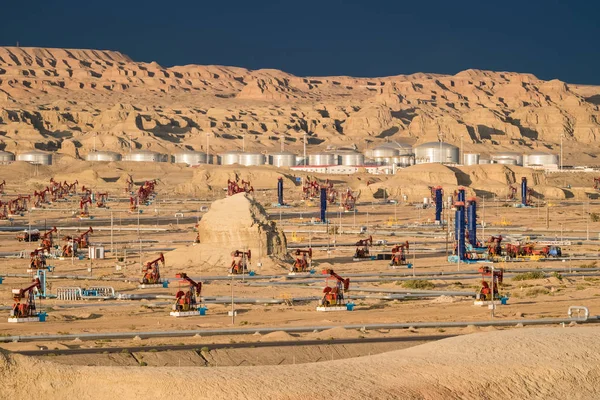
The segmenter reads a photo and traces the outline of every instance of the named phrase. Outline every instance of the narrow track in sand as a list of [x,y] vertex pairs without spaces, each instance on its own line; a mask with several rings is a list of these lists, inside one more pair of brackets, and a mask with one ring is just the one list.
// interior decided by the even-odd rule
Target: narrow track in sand
[[319,340],[278,341],[260,342],[230,343],[213,344],[209,343],[205,344],[201,343],[181,345],[132,346],[114,347],[82,348],[63,349],[57,350],[48,349],[15,351],[13,353],[29,356],[62,355],[87,354],[99,354],[133,352],[164,351],[191,350],[205,348],[209,350],[222,349],[256,348],[271,347],[312,346],[330,345],[383,343],[400,342],[429,342],[454,337],[460,335],[429,335],[425,336],[388,337],[374,338],[351,338]]

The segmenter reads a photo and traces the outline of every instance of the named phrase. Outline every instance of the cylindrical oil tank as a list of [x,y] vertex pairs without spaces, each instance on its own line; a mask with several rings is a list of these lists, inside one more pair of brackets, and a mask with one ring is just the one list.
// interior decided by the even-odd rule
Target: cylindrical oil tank
[[414,157],[411,155],[401,155],[392,158],[392,163],[403,167],[407,167],[414,164]]
[[491,160],[488,158],[479,158],[479,164],[491,164]]
[[[523,156],[521,153],[511,152],[500,152],[491,155],[491,159],[500,164],[519,165],[523,165]],[[515,163],[505,162],[500,162],[500,160],[504,160],[506,159],[511,159],[515,160]]]
[[240,162],[240,155],[242,152],[234,150],[233,150],[226,152],[219,155],[220,159],[220,164],[222,165],[226,165],[239,164]]
[[32,164],[47,165],[52,165],[52,155],[53,154],[35,150],[31,150],[33,151],[28,151],[17,154],[16,159],[18,161],[24,161],[28,162]]
[[303,156],[296,156],[296,165],[300,166],[301,165],[305,165],[307,162],[307,156],[306,158]]
[[476,153],[464,153],[463,156],[463,164],[468,166],[469,165],[475,165],[479,164],[480,156],[480,154]]
[[193,151],[182,151],[174,154],[175,163],[182,163],[186,164],[190,166],[205,164],[207,163],[207,154],[203,152]]
[[388,145],[380,145],[370,150],[368,156],[375,159],[380,159],[393,157],[399,155],[400,153],[397,148],[391,147]]
[[494,160],[494,162],[497,164],[510,165],[517,165],[517,160],[516,160],[512,158],[499,158]]
[[261,153],[246,152],[242,152],[239,156],[239,162],[241,165],[248,166],[253,166],[264,165],[265,163],[265,156]]
[[283,152],[279,152],[268,154],[268,164],[278,167],[287,167],[296,166],[297,157],[294,153],[282,151]]
[[415,147],[414,149],[416,162],[417,164],[424,163],[453,163],[455,164],[459,162],[459,150],[457,146],[442,142],[427,142]]
[[123,155],[123,161],[144,162],[163,162],[167,161],[166,156],[163,154],[157,152],[146,150],[134,150],[133,152],[127,153]]
[[355,152],[351,151],[352,152],[346,152],[338,153],[338,164],[345,166],[357,166],[364,165],[365,157],[362,153]]
[[555,165],[559,165],[559,156],[556,154],[541,152],[535,152],[533,153],[524,155],[523,165],[528,166],[534,166]]
[[310,155],[309,156],[308,165],[314,166],[318,166],[337,165],[337,158],[335,154],[331,153],[315,153]]
[[115,152],[109,151],[94,151],[86,154],[86,161],[103,161],[107,162],[120,161],[122,158],[121,154]]
[[15,155],[12,153],[4,151],[0,151],[0,163],[6,163],[11,162],[15,160]]

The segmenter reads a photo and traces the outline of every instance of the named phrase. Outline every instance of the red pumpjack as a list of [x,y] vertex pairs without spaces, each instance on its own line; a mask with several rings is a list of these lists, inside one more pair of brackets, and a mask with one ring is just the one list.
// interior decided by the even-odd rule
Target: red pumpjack
[[401,266],[407,264],[406,255],[408,255],[409,247],[409,242],[407,241],[401,244],[395,245],[392,249],[392,259],[389,266]]
[[202,284],[201,282],[196,282],[188,277],[186,273],[179,273],[175,276],[180,279],[181,279],[189,284],[189,288],[186,292],[179,290],[176,294],[176,302],[172,309],[176,312],[195,311],[198,307],[198,302],[201,298]]
[[41,248],[45,251],[50,251],[53,245],[53,233],[57,233],[57,229],[58,228],[54,227],[53,228],[41,235],[42,244]]
[[90,217],[89,210],[89,205],[93,203],[90,197],[83,197],[80,201],[80,213],[79,218],[88,218]]
[[43,248],[39,248],[30,253],[30,270],[35,271],[35,270],[46,269],[46,258],[44,254],[44,250]]
[[[504,268],[494,269],[492,274],[492,268],[485,266],[479,268],[479,272],[482,276],[482,285],[478,292],[476,296],[476,300],[481,301],[490,301],[499,299],[499,286],[503,281]],[[492,293],[492,288],[485,279],[485,277],[490,277],[493,281],[493,296]]]
[[296,258],[294,264],[291,269],[291,272],[295,273],[302,272],[308,272],[310,264],[310,260],[312,259],[312,248],[307,250],[301,249],[297,249],[295,252]]
[[236,250],[231,253],[232,257],[232,261],[230,267],[230,274],[235,275],[248,273],[248,269],[251,261],[251,251],[249,250],[245,252],[240,250]]
[[228,179],[227,184],[227,196],[231,196],[240,193],[250,193],[254,192],[253,187],[249,181],[242,180],[240,184],[238,180],[233,181]]
[[160,275],[159,262],[164,268],[165,264],[165,259],[163,253],[160,253],[159,257],[154,260],[147,262],[144,266],[142,272],[143,274],[141,282],[143,284],[161,284],[161,277]]
[[[323,291],[323,297],[320,301],[319,306],[322,307],[332,307],[341,306],[345,305],[345,301],[344,294],[349,291],[350,279],[348,278],[345,279],[340,276],[331,269],[326,269],[328,270],[323,270],[323,274],[329,275],[326,282],[327,284]],[[332,278],[336,280],[336,285],[333,287],[329,286],[328,280]]]
[[108,200],[108,192],[97,192],[96,195],[96,206],[99,208],[106,208],[106,204]]
[[39,278],[35,278],[32,285],[23,289],[12,289],[14,304],[10,316],[12,318],[29,318],[37,316],[34,291],[41,289],[41,283]]
[[343,193],[342,194],[342,199],[341,204],[345,211],[353,211],[355,208],[357,197],[352,191],[350,188],[346,188],[348,189]]
[[77,237],[66,236],[62,239],[68,242],[63,246],[62,251],[62,257],[70,257],[74,256],[78,248],[87,248],[89,244],[89,234],[94,233],[91,226],[87,231],[81,234]]
[[369,246],[373,245],[372,236],[367,237],[369,238],[358,240],[355,245],[357,246],[354,256],[355,259],[363,259],[370,258]]

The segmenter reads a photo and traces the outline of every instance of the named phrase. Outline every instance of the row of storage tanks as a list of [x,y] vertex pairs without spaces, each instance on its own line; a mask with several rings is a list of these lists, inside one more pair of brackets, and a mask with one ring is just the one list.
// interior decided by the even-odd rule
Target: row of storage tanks
[[[86,155],[86,161],[102,161],[167,162],[184,163],[188,165],[199,165],[208,163],[226,165],[238,164],[248,166],[269,164],[279,167],[288,167],[300,165],[321,166],[341,165],[346,166],[375,165],[398,165],[403,167],[415,164],[442,162],[452,164],[459,164],[460,153],[458,147],[442,142],[430,142],[413,147],[388,143],[366,150],[364,154],[353,150],[335,150],[309,154],[307,158],[285,151],[264,154],[256,152],[230,151],[209,157],[205,152],[183,151],[175,153],[171,156],[148,150],[136,150],[123,155],[110,151],[93,151]],[[479,153],[463,153],[463,165],[487,164],[494,163],[499,164],[533,166],[556,165],[560,162],[556,154],[541,152],[526,154],[511,152],[500,152],[484,158]],[[52,165],[52,153],[33,150],[19,153],[16,156],[10,152],[0,151],[0,163],[15,161],[25,161],[35,164]]]

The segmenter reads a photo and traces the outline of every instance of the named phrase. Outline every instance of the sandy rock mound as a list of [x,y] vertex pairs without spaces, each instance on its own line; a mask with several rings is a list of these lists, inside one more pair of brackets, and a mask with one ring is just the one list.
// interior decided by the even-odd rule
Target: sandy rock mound
[[169,253],[169,266],[174,267],[186,267],[188,272],[207,272],[219,274],[227,274],[231,259],[231,253],[236,250],[251,251],[252,255],[252,269],[256,269],[260,261],[263,265],[261,271],[270,270],[277,270],[275,263],[286,259],[286,250],[287,244],[285,234],[278,229],[274,221],[269,221],[265,209],[250,195],[242,193],[213,202],[208,213],[203,216],[198,228],[200,240],[199,244]]

